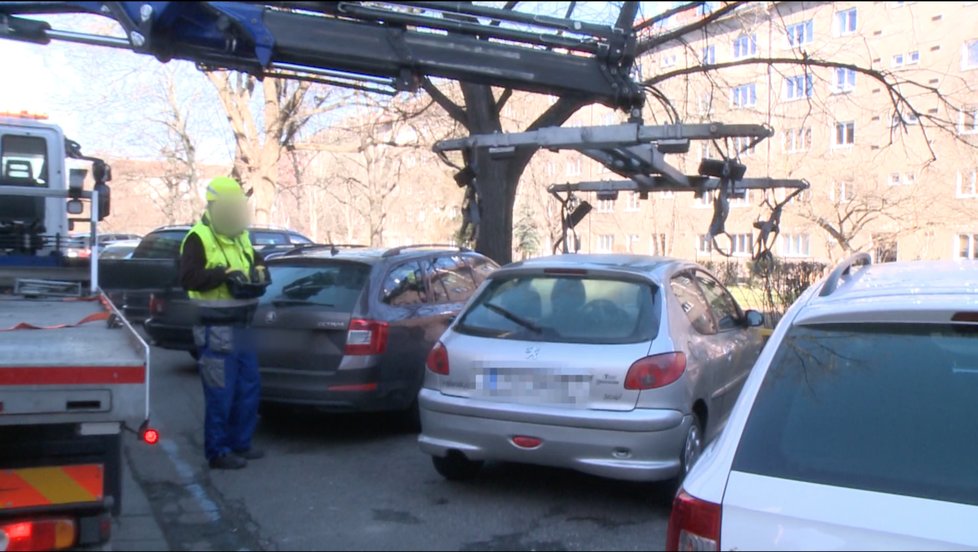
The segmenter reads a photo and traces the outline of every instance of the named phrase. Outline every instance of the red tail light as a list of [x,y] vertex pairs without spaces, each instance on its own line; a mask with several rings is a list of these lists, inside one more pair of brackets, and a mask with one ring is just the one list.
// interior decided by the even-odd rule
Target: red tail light
[[0,545],[6,543],[4,550],[8,552],[13,552],[33,550],[60,550],[73,547],[77,539],[77,529],[74,521],[70,519],[42,519],[12,523],[0,523]]
[[388,323],[370,320],[352,319],[349,325],[344,355],[354,356],[382,354],[386,350],[389,328]]
[[155,315],[159,315],[163,313],[166,305],[164,300],[155,296],[156,295],[151,295],[149,301],[149,310],[151,314]]
[[716,504],[698,499],[688,494],[682,489],[674,500],[667,532],[666,551],[719,551],[721,514],[721,506]]
[[444,375],[448,375],[450,371],[448,352],[444,344],[439,341],[432,349],[428,355],[426,365],[428,369],[437,374]]
[[645,390],[659,388],[671,384],[680,378],[686,369],[686,358],[683,352],[673,352],[646,357],[637,361],[630,367],[625,379],[625,389],[636,390]]
[[142,438],[144,442],[150,445],[154,445],[158,443],[160,438],[160,435],[157,429],[151,428],[145,428],[142,433]]

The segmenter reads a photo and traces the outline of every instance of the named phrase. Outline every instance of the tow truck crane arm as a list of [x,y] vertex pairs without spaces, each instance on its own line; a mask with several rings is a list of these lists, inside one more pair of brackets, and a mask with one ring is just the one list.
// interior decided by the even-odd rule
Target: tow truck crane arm
[[[288,77],[389,93],[418,88],[423,77],[436,77],[555,95],[572,95],[628,111],[640,109],[645,94],[631,76],[636,41],[630,29],[638,2],[627,2],[618,27],[456,2],[0,2],[0,38],[43,44],[56,40],[126,49],[154,56],[163,63],[176,58],[193,62],[202,68],[239,70],[259,77]],[[95,14],[119,22],[127,37],[92,34],[53,29],[48,22],[22,16],[67,13]]]
[[[598,193],[676,191],[717,194],[709,235],[724,234],[729,197],[742,195],[746,189],[808,188],[802,180],[744,179],[744,167],[734,158],[702,163],[698,175],[684,175],[664,160],[665,153],[688,153],[691,140],[751,138],[751,146],[773,134],[773,130],[753,125],[640,125],[645,91],[632,77],[636,52],[634,24],[639,2],[626,0],[614,25],[603,25],[463,2],[314,2],[0,2],[0,38],[43,44],[56,40],[118,48],[155,56],[161,63],[176,59],[191,61],[203,69],[231,69],[257,76],[299,79],[389,94],[419,89],[424,78],[435,77],[560,96],[569,96],[629,112],[629,124],[575,129],[551,128],[528,133],[480,135],[436,144],[436,153],[485,148],[503,155],[517,146],[578,150],[629,180],[604,183]],[[23,16],[83,12],[111,18],[121,25],[126,37],[80,33],[52,28],[48,22]],[[782,204],[774,207],[771,220],[760,228],[764,244],[776,233]],[[477,171],[466,165],[469,206],[478,204]],[[562,192],[595,191],[593,182],[561,187]]]

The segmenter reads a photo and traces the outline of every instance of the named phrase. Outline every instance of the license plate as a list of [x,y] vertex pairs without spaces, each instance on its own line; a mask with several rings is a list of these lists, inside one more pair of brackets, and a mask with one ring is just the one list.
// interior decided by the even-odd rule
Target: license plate
[[548,369],[515,370],[491,368],[485,370],[477,379],[476,387],[490,397],[509,400],[528,400],[551,403],[578,404],[586,401],[590,393],[590,375],[570,374],[561,374]]

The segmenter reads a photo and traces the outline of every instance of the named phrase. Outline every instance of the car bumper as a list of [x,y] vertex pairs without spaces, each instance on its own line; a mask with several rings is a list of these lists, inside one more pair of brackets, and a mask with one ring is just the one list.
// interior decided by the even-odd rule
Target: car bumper
[[152,342],[156,346],[168,349],[194,351],[196,348],[194,341],[192,328],[185,326],[162,323],[154,318],[149,318],[144,323],[144,327]]
[[381,379],[378,368],[370,368],[322,373],[307,371],[261,367],[262,392],[261,400],[267,403],[311,407],[332,412],[367,412],[405,410],[413,403],[417,388],[411,389],[403,382],[386,382]]
[[[560,467],[609,478],[637,481],[667,480],[680,474],[680,454],[692,417],[676,410],[658,409],[636,409],[625,412],[601,411],[572,411],[496,403],[444,395],[434,390],[422,389],[419,395],[422,430],[419,440],[420,450],[434,456],[444,456],[452,451],[462,452],[470,460],[497,460]],[[543,440],[540,445],[531,449],[518,447],[512,440],[516,436],[529,436]]]

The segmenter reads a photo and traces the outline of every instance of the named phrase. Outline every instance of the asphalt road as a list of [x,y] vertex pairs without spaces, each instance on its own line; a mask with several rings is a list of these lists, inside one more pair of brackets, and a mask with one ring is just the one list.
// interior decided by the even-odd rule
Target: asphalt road
[[151,389],[154,425],[161,430],[162,442],[154,448],[129,440],[125,449],[136,479],[146,494],[171,548],[207,550],[309,549],[456,550],[646,550],[663,548],[670,501],[669,490],[663,486],[611,481],[563,470],[507,464],[489,464],[477,480],[463,484],[445,481],[434,471],[429,457],[418,450],[416,436],[396,415],[329,415],[307,412],[294,413],[283,419],[261,419],[255,443],[269,454],[237,472],[209,472],[202,454],[203,407],[201,385],[192,359],[186,353],[154,349]]

